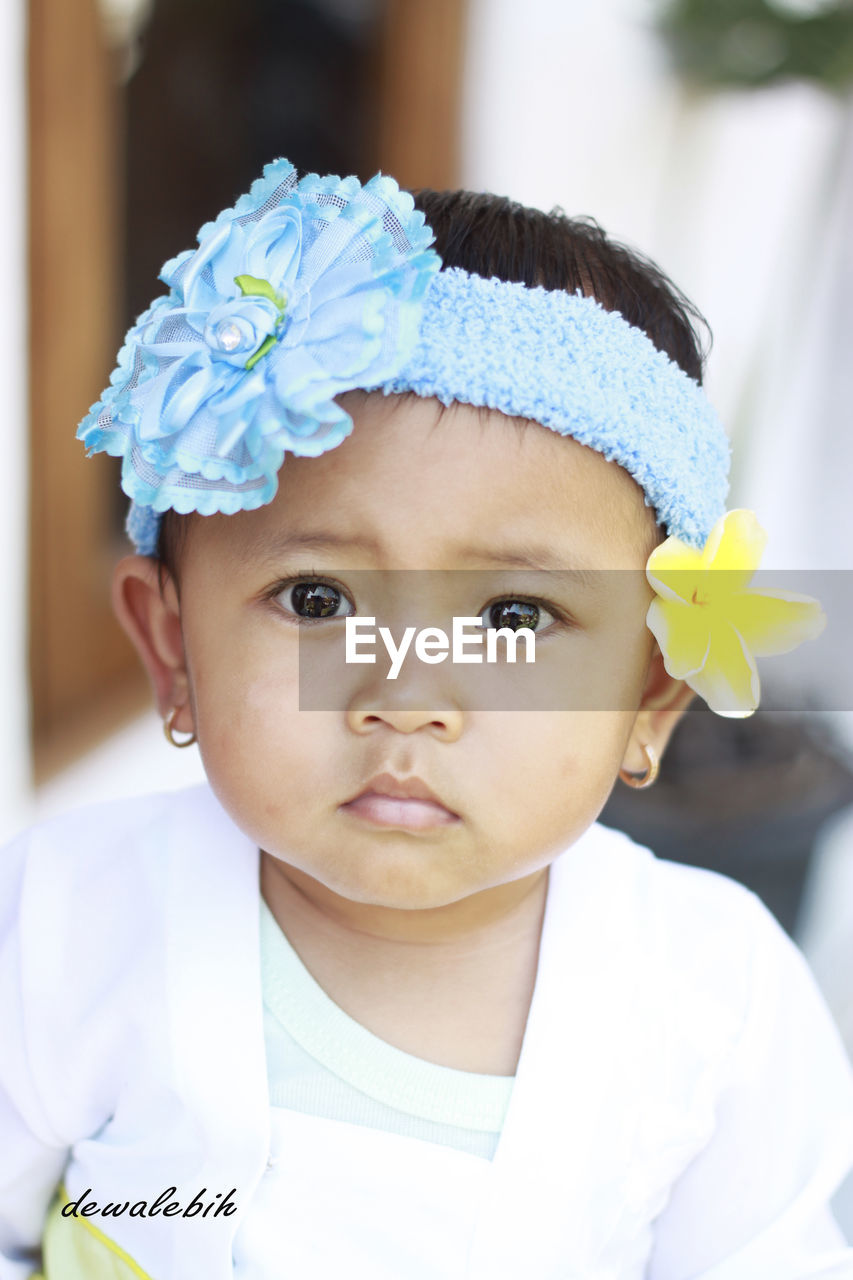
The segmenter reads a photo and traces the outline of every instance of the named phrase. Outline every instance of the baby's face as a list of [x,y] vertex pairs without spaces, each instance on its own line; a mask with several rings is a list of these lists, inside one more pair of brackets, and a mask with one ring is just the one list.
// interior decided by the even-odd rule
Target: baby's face
[[[356,424],[349,439],[317,459],[287,457],[274,502],[256,511],[193,519],[181,558],[181,618],[195,727],[208,777],[223,806],[261,848],[350,901],[402,908],[439,907],[537,872],[582,833],[599,814],[623,760],[646,681],[653,641],[643,622],[650,595],[641,570],[656,539],[653,518],[632,478],[600,455],[535,424],[520,426],[499,414],[457,405],[441,413],[433,400],[352,393],[344,401]],[[446,593],[427,602],[444,611],[432,621],[450,631],[448,614],[489,616],[495,603],[539,603],[536,663],[608,689],[607,710],[487,708],[472,704],[469,666],[406,660],[395,682],[385,678],[388,662],[347,667],[337,710],[299,710],[299,646],[342,634],[344,612],[375,615],[398,585],[419,577],[385,570],[442,570],[420,578]],[[363,796],[372,779],[384,773],[421,780],[444,806]],[[311,593],[291,590],[293,577],[334,581],[320,592],[335,615],[304,627],[296,621]],[[510,560],[547,555],[558,569],[634,570],[620,575],[594,574],[586,585],[570,574],[521,569]],[[507,679],[521,679],[518,669],[503,667]]]

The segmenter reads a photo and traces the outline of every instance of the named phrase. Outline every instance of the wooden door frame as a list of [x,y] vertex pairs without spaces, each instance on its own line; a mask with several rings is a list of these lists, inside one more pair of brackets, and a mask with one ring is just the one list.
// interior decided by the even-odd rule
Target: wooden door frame
[[29,91],[30,452],[29,614],[33,771],[38,784],[111,732],[144,704],[146,686],[130,645],[111,614],[110,585],[112,565],[128,549],[115,541],[111,504],[117,464],[101,456],[90,462],[75,437],[76,425],[105,384],[121,336],[117,326],[121,252],[119,227],[121,218],[118,77],[95,0],[30,0],[28,37]]

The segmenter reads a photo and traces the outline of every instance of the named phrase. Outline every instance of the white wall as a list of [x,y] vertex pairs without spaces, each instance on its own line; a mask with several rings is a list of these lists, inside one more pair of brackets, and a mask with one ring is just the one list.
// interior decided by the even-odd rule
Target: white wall
[[0,171],[3,175],[3,197],[0,201],[0,243],[3,247],[3,304],[0,308],[0,379],[4,401],[0,424],[0,458],[2,462],[2,497],[0,501],[0,839],[17,827],[27,812],[31,793],[26,650],[27,447],[28,436],[27,371],[27,286],[25,129],[25,0],[5,0],[0,7]]
[[[666,168],[679,100],[677,85],[661,72],[662,59],[657,43],[646,30],[645,5],[634,0],[605,0],[597,5],[580,0],[469,0],[468,61],[465,89],[462,146],[463,185],[490,190],[545,209],[559,202],[569,214],[592,214],[617,236],[635,237],[639,243],[649,244],[656,224],[656,196]],[[642,145],[637,145],[637,121],[644,122]]]
[[[754,506],[770,534],[767,562],[785,568],[831,567],[853,567],[853,521],[838,465],[827,468],[808,449],[817,390],[840,373],[840,362],[818,337],[816,359],[800,359],[803,332],[824,335],[832,302],[820,283],[840,265],[846,168],[853,180],[850,111],[842,100],[801,82],[752,91],[690,92],[672,72],[651,21],[656,7],[650,0],[525,0],[470,0],[469,63],[464,111],[463,182],[545,208],[560,203],[568,214],[591,214],[611,233],[654,257],[706,315],[716,336],[705,383],[736,445],[730,505]],[[834,397],[835,427],[822,415],[822,435],[848,436],[849,390]],[[832,512],[832,547],[814,531],[827,528],[828,507]],[[795,372],[799,382],[792,398],[790,380]]]

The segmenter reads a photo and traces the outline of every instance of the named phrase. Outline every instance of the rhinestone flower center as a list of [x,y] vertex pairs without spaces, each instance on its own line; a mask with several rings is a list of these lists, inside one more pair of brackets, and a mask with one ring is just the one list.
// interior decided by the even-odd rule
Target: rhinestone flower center
[[236,351],[243,341],[243,335],[238,325],[234,321],[223,320],[218,324],[215,332],[217,342],[221,350],[230,353]]

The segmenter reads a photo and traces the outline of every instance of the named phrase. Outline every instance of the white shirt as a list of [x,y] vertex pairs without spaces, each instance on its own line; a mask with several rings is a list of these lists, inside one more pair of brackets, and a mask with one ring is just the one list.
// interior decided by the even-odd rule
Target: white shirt
[[[845,1054],[801,956],[754,896],[721,876],[657,860],[622,835],[594,825],[552,868],[535,988],[510,1105],[493,1161],[365,1128],[271,1109],[266,1084],[258,934],[258,854],[204,785],[186,792],[98,806],[37,827],[0,854],[0,1280],[24,1280],[39,1242],[45,1210],[62,1172],[71,1198],[90,1187],[98,1200],[150,1199],[174,1182],[186,1201],[203,1184],[212,1193],[234,1189],[239,1212],[229,1217],[94,1220],[155,1280],[280,1277],[285,1247],[309,1260],[310,1280],[337,1280],[342,1256],[352,1277],[400,1277],[400,1256],[387,1222],[412,1221],[413,1190],[421,1188],[431,1204],[424,1277],[504,1280],[852,1280],[853,1262],[825,1206],[853,1159],[853,1082]],[[375,1231],[357,1195],[361,1169],[386,1198]],[[391,1141],[398,1158],[391,1164],[377,1153]]]

